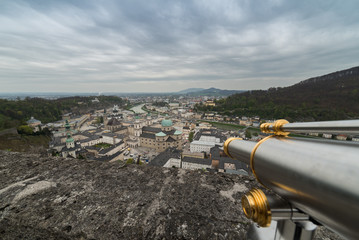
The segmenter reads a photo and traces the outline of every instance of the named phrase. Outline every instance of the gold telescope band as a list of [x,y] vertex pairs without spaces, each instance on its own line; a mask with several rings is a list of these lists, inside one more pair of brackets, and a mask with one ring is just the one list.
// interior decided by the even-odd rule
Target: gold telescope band
[[290,123],[286,120],[284,119],[280,119],[276,121],[273,126],[273,130],[275,135],[280,136],[285,136],[289,135],[289,132],[284,132],[282,128],[285,124]]
[[254,163],[254,159],[255,153],[258,147],[264,142],[270,138],[275,136],[276,135],[272,135],[265,137],[265,138],[258,142],[252,150],[250,157],[250,167],[254,176],[256,177],[257,181],[265,187],[266,187],[260,180],[257,175],[255,171]]
[[228,151],[228,145],[229,145],[231,141],[236,140],[244,140],[241,138],[237,138],[231,137],[233,138],[228,138],[225,142],[223,148],[226,155],[232,158],[233,158]]
[[283,126],[288,123],[289,123],[287,120],[283,119],[279,119],[272,124],[272,123],[265,123],[261,124],[260,128],[263,133],[274,133],[274,135],[281,136],[285,136],[289,135],[289,132],[287,132],[283,131]]
[[267,197],[266,196],[261,189],[253,189],[241,197],[242,208],[247,218],[251,219],[255,222],[258,223],[259,226],[264,227],[269,227],[271,222],[272,216]]
[[269,129],[271,125],[271,123],[262,123],[260,126],[261,131],[264,133],[271,133],[271,130]]

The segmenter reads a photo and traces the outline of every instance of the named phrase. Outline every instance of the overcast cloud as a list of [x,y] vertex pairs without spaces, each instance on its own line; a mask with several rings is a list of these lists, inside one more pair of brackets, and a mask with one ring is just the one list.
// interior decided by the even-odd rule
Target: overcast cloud
[[320,1],[242,0],[233,1],[215,0],[182,1],[160,0],[147,1],[125,0],[118,1],[78,0],[58,1],[38,0],[10,1],[0,0],[0,92],[61,92],[154,92],[177,91],[191,87],[215,87],[223,89],[266,89],[270,87],[291,85],[305,79],[352,67],[359,65],[359,1],[355,0],[338,1],[324,0]]

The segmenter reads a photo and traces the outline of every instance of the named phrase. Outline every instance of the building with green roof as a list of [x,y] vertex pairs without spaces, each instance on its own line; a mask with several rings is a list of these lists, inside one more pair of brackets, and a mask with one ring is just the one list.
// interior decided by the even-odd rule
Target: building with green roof
[[164,119],[164,121],[163,119],[161,123],[162,127],[171,127],[173,124],[171,120],[169,119]]
[[174,147],[178,149],[182,149],[183,142],[182,141],[182,132],[177,130],[173,128],[173,123],[171,119],[166,118],[161,121],[161,128],[149,127],[142,127],[142,132],[139,138],[141,147],[147,147],[152,148],[159,152],[165,151],[168,147]]
[[161,131],[161,132],[155,134],[156,137],[163,137],[168,136],[166,134]]

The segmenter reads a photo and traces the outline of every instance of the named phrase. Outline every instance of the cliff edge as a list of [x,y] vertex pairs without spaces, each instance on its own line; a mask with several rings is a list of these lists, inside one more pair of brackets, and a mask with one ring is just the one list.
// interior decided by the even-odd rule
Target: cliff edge
[[[252,177],[210,173],[199,171],[188,171],[181,169],[168,169],[155,167],[130,165],[124,166],[119,163],[102,162],[74,159],[52,158],[45,156],[0,151],[0,239],[7,239],[245,239],[245,234],[250,223],[242,213],[240,199],[243,193],[258,184]],[[339,239],[336,235],[321,227],[315,239]]]

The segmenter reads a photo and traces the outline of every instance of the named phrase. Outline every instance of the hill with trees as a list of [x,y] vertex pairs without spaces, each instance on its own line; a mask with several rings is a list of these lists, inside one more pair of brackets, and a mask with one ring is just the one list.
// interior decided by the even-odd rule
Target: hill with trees
[[29,98],[13,100],[0,99],[0,130],[16,127],[25,124],[32,116],[44,123],[56,121],[61,119],[62,114],[69,112],[80,114],[85,113],[92,109],[106,107],[110,106],[114,104],[120,105],[124,104],[124,99],[114,96],[97,96],[98,102],[93,102],[94,97],[81,97],[77,96],[73,97],[60,98],[55,100],[51,100],[40,98]]
[[359,117],[359,67],[352,68],[309,79],[288,87],[269,88],[268,90],[255,90],[229,96],[225,99],[217,100],[215,107],[200,105],[195,106],[197,111],[216,111],[229,116],[259,116],[263,118],[285,118],[289,120],[301,121],[349,119]]
[[233,94],[245,92],[244,90],[224,90],[212,87],[212,88],[205,89],[201,88],[192,88],[180,91],[181,92],[173,93],[176,94],[184,94],[188,96],[228,96]]

